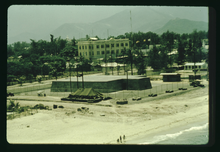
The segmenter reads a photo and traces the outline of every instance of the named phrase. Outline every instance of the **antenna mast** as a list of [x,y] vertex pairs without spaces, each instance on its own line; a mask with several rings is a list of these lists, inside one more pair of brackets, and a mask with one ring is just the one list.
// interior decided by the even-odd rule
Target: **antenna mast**
[[131,9],[130,11],[130,16],[131,28],[131,34],[132,32],[132,22],[131,13]]

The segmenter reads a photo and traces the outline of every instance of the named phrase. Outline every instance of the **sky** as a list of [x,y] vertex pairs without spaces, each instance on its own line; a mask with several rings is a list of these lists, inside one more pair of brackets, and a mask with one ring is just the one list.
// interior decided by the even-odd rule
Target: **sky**
[[40,26],[43,28],[54,29],[61,25],[65,23],[91,23],[111,16],[117,13],[126,9],[130,8],[132,7],[126,6],[128,7],[122,6],[90,6],[78,6],[52,5],[13,5],[8,8],[8,32],[10,36],[14,36],[26,31],[29,31],[39,27]]
[[[105,18],[109,17],[126,9],[131,9],[135,7],[141,7],[139,6],[109,6],[111,5],[106,6],[98,5],[100,6],[92,5],[38,5],[13,5],[8,8],[8,36],[11,37],[16,36],[22,33],[26,32],[30,32],[37,31],[37,34],[43,34],[47,31],[52,31],[60,26],[65,23],[90,23],[98,21]],[[150,6],[156,9],[161,9],[165,7],[154,6]],[[142,6],[145,7],[147,6]]]

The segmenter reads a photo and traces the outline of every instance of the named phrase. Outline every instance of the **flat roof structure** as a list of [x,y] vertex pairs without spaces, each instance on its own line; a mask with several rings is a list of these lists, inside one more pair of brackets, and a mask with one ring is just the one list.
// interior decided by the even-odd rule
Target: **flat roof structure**
[[[83,79],[84,84],[83,82],[82,84],[82,77],[78,77],[78,85],[77,82],[77,77],[71,77],[71,87],[73,91],[83,87],[84,85],[84,88],[92,88],[97,91],[103,92],[104,91],[110,92],[128,89],[129,90],[139,90],[148,89],[152,88],[149,78],[145,76],[135,75],[129,75],[127,81],[127,75],[120,76],[116,75],[90,75],[88,76],[84,76]],[[57,81],[53,81],[52,84],[51,88],[51,92],[69,92],[70,90],[70,78],[66,78],[68,79],[65,79]]]
[[[112,75],[114,76],[110,75],[88,75],[90,76],[86,75],[88,76],[83,76],[84,82],[104,82],[118,80],[123,79],[127,79],[127,76],[125,75],[123,76],[119,75],[121,76],[114,75],[116,76]],[[146,78],[145,76],[131,75],[130,76],[129,74],[128,79],[141,79]],[[68,81],[69,83],[70,79],[69,77],[67,78],[62,80],[58,80],[55,82],[62,81]],[[74,82],[76,82],[77,81],[77,77],[71,77],[71,81]],[[78,77],[78,81],[81,82],[82,81],[82,77]]]
[[163,82],[172,82],[181,81],[180,75],[182,74],[174,73],[161,73],[160,75],[164,76],[163,77]]
[[160,73],[160,75],[179,75],[181,74],[175,73]]

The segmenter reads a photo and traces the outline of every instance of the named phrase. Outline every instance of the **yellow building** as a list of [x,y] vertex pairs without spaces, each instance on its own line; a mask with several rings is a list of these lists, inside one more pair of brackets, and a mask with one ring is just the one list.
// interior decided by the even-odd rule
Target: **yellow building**
[[117,56],[115,55],[120,53],[125,49],[129,49],[129,39],[118,39],[102,40],[98,40],[95,38],[91,38],[87,41],[79,41],[78,44],[78,56],[82,55],[83,56],[87,59],[93,59],[104,58],[106,54],[106,56],[107,58],[112,55],[113,56]]

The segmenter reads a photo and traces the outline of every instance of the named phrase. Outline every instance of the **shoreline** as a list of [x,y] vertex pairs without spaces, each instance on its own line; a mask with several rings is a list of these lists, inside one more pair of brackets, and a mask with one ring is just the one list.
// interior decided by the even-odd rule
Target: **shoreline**
[[[117,139],[125,134],[127,142],[121,144],[129,144],[129,142],[134,142],[134,144],[146,137],[151,138],[156,135],[177,132],[193,125],[201,124],[208,121],[208,96],[203,93],[201,88],[188,93],[164,99],[159,99],[152,102],[148,102],[137,104],[126,105],[122,106],[112,105],[112,107],[67,103],[60,103],[66,108],[62,109],[44,110],[39,110],[39,112],[33,115],[18,118],[11,120],[7,120],[7,141],[12,144],[14,143],[33,144],[112,144],[117,144]],[[84,114],[76,111],[80,107],[84,106],[88,107],[92,114],[88,113]],[[38,102],[36,101],[20,101],[20,105],[32,105]],[[46,106],[52,106],[53,102],[41,102]]]
[[158,132],[147,134],[143,134],[138,136],[140,137],[136,137],[126,141],[124,144],[133,145],[133,144],[142,145],[153,145],[157,143],[152,143],[152,139],[157,136],[165,135],[169,134],[172,135],[170,134],[175,134],[185,130],[189,129],[193,127],[198,127],[208,124],[209,127],[209,123],[206,118],[192,122],[188,123],[184,126],[179,126],[173,127],[163,130],[162,130]]

